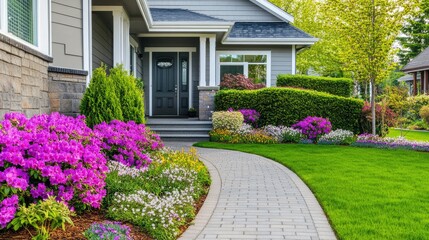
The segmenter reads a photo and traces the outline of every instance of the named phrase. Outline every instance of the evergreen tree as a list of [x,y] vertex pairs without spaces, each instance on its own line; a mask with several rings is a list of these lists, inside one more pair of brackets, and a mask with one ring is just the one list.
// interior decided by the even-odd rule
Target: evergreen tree
[[144,114],[144,108],[143,93],[141,89],[137,86],[137,80],[124,69],[122,65],[119,65],[109,70],[111,71],[109,77],[115,86],[115,90],[116,94],[119,99],[123,117],[123,120],[127,122],[131,120],[137,123],[145,123]]
[[115,92],[114,85],[111,78],[107,77],[105,65],[98,68],[93,71],[93,75],[90,83],[84,94],[80,107],[81,114],[86,115],[86,124],[91,127],[102,122],[109,122],[115,119],[119,120],[123,120],[120,102]]
[[403,27],[401,31],[405,36],[397,38],[403,47],[398,54],[401,64],[405,65],[406,64],[420,53],[426,48],[429,47],[429,0],[420,0],[418,11],[411,16],[408,21]]

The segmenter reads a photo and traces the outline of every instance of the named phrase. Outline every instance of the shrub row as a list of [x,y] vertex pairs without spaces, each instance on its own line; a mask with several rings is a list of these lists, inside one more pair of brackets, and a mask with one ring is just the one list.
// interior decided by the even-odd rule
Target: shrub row
[[299,75],[281,74],[283,75],[278,75],[277,80],[277,86],[282,87],[294,87],[308,89],[332,94],[345,97],[349,97],[352,95],[353,87],[353,82],[351,79],[343,78],[338,78],[320,77],[303,75]]
[[230,108],[239,109],[256,109],[261,115],[259,122],[261,126],[270,125],[281,125],[290,126],[294,124],[298,121],[308,116],[317,116],[327,118],[331,121],[333,129],[343,129],[355,132],[359,132],[361,113],[363,105],[363,101],[355,99],[342,97],[314,91],[283,88],[267,88],[259,90],[222,90],[217,93],[215,97],[216,111],[226,110]]

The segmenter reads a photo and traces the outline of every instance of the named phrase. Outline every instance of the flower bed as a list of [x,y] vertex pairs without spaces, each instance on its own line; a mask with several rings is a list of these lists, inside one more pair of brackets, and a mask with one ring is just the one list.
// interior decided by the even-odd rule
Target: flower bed
[[403,149],[414,150],[418,151],[429,152],[429,142],[425,142],[409,141],[402,138],[382,138],[376,135],[368,134],[363,134],[358,136],[357,140],[351,146],[364,147],[384,148],[387,149]]
[[[50,209],[49,216],[57,216],[56,221],[62,219],[69,223],[70,210],[76,210],[79,214],[88,209],[103,208],[110,219],[129,222],[139,227],[145,232],[158,239],[175,239],[196,214],[196,206],[207,192],[210,181],[208,171],[198,158],[195,151],[189,153],[166,150],[159,136],[150,131],[145,125],[130,121],[126,123],[116,120],[94,126],[94,131],[85,125],[85,117],[74,118],[54,113],[50,115],[40,115],[28,119],[22,114],[12,113],[6,115],[4,120],[0,122],[0,235],[6,235],[11,238],[19,237],[30,238],[29,234],[35,234],[33,230],[13,232],[5,229],[8,225],[16,230],[36,225],[15,220],[26,216],[24,204],[35,203],[31,206],[42,216],[48,216],[44,206],[50,205],[59,207]],[[99,232],[105,229],[114,229],[118,231],[126,229],[115,223],[95,224],[87,233],[88,239],[107,238]],[[41,230],[45,236],[50,236],[49,227],[48,232]],[[129,231],[123,231],[123,236],[129,236]],[[67,236],[62,234],[56,232],[53,236]],[[58,200],[68,205],[55,204]],[[100,222],[107,219],[101,214]],[[107,239],[117,237],[109,234]],[[84,229],[76,235],[82,236]],[[148,238],[142,234],[139,239]]]
[[6,226],[13,218],[16,211],[16,201],[19,197],[19,205],[26,204],[45,199],[49,196],[56,196],[57,200],[64,201],[70,208],[82,211],[90,207],[99,208],[102,200],[106,193],[104,188],[107,169],[106,158],[101,152],[100,142],[95,133],[84,124],[84,117],[73,118],[54,113],[50,115],[40,115],[27,119],[23,114],[15,113],[5,114],[5,119],[1,121],[0,142],[1,149],[0,156],[0,200],[2,200],[0,209],[1,215],[0,223],[2,227]]
[[195,217],[195,206],[201,197],[207,193],[210,180],[208,172],[204,165],[199,161],[195,151],[193,150],[189,153],[181,152],[167,151],[157,153],[154,157],[154,161],[145,172],[119,163],[111,167],[111,171],[108,175],[107,181],[108,197],[106,201],[108,208],[108,216],[116,220],[130,222],[145,229],[151,236],[157,239],[175,239],[181,232],[182,227],[184,226]]

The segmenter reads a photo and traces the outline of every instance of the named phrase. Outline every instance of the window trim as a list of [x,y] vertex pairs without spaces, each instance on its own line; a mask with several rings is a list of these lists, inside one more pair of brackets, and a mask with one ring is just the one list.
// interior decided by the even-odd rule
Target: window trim
[[8,25],[7,4],[8,0],[0,0],[0,33],[28,47],[44,54],[44,55],[51,56],[51,1],[39,0],[35,1],[36,21],[35,28],[36,36],[35,41],[37,45],[32,44],[16,36],[8,31]]
[[[271,51],[262,51],[264,50],[258,51],[237,50],[231,51],[224,50],[222,51],[216,51],[216,85],[220,85],[220,69],[221,65],[242,65],[244,68],[244,73],[247,77],[248,73],[248,68],[249,64],[252,65],[264,65],[266,64],[267,68],[266,69],[266,87],[270,87],[272,82],[271,75]],[[265,63],[259,63],[239,62],[220,62],[220,56],[225,54],[238,55],[266,55],[267,57],[267,62]]]
[[[133,56],[133,60],[132,64],[130,61],[130,66],[131,64],[133,68],[132,71],[133,76],[137,78],[137,62],[139,45],[137,41],[134,40],[132,36],[129,37],[130,41],[130,53],[131,55],[131,49],[135,49],[132,52]],[[129,56],[128,60],[129,58],[130,60],[131,56]]]

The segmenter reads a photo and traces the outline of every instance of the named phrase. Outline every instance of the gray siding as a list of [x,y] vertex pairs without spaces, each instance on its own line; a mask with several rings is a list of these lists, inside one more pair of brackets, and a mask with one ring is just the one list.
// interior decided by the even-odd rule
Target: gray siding
[[149,0],[149,6],[153,8],[175,8],[186,9],[213,17],[222,19],[230,21],[251,21],[249,22],[258,21],[280,21],[280,19],[269,13],[255,4],[247,0],[185,0],[181,1],[177,0]]
[[277,75],[281,74],[292,73],[292,50],[291,46],[245,46],[225,45],[217,46],[217,50],[221,51],[225,51],[229,50],[234,51],[255,51],[259,50],[262,51],[271,51],[271,85],[274,86],[276,85]]
[[112,30],[101,17],[99,13],[92,13],[92,24],[93,28],[92,37],[93,42],[92,43],[92,68],[94,69],[99,67],[102,63],[106,64],[109,69],[113,66],[113,32]]
[[60,67],[78,69],[83,69],[83,37],[82,4],[82,0],[52,0],[52,52],[54,60],[52,65]]

